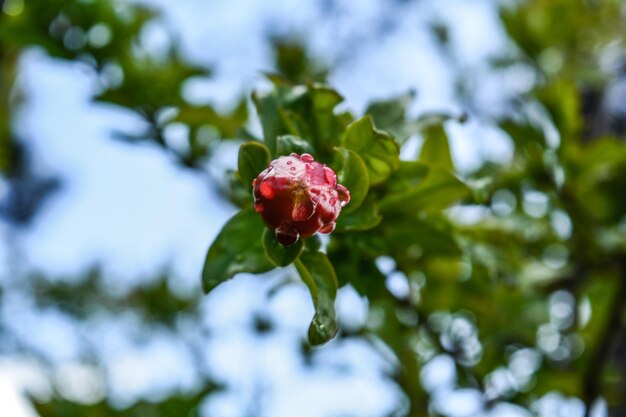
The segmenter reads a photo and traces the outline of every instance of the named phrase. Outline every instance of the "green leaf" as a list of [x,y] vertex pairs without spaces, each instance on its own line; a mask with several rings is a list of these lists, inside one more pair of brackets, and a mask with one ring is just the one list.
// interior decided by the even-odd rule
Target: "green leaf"
[[556,127],[559,131],[563,141],[568,141],[575,137],[583,126],[584,120],[581,116],[581,106],[580,87],[573,82],[561,79],[549,84],[537,90],[537,97],[549,112]]
[[375,123],[378,128],[387,132],[396,137],[402,143],[411,135],[411,123],[407,123],[406,115],[408,107],[415,97],[415,91],[410,91],[406,93],[390,99],[371,102],[364,113],[371,115]]
[[465,123],[469,116],[465,113],[458,114],[454,114],[447,112],[427,112],[421,114],[414,122],[414,127],[416,130],[423,131],[428,128],[433,126],[442,125],[448,121],[455,121],[458,123]]
[[430,164],[430,165],[452,170],[454,169],[453,163],[451,157],[448,139],[446,132],[442,124],[427,126],[422,133],[424,138],[424,142],[421,151],[419,159],[421,161]]
[[174,121],[184,123],[192,127],[199,127],[205,125],[210,125],[215,127],[220,133],[223,138],[234,138],[239,136],[248,118],[247,104],[246,100],[241,100],[233,111],[229,114],[222,115],[215,111],[214,107],[208,106],[186,106],[181,108]]
[[264,145],[256,142],[248,142],[240,146],[238,156],[238,170],[239,176],[243,184],[249,189],[251,189],[253,180],[259,175],[259,173],[268,167],[270,163],[270,156],[268,148]]
[[405,121],[405,116],[408,106],[413,100],[415,97],[415,91],[409,91],[409,92],[387,100],[374,101],[369,104],[365,112],[366,114],[370,114],[379,128],[386,130],[395,126],[397,126]]
[[336,161],[338,161],[336,171],[338,178],[338,182],[348,188],[350,195],[350,202],[343,210],[344,213],[348,213],[353,212],[358,209],[367,195],[369,188],[369,175],[364,161],[353,151],[343,148],[335,148]]
[[384,231],[384,235],[389,242],[391,246],[398,248],[406,248],[417,245],[424,254],[444,256],[460,256],[462,252],[455,238],[454,231],[447,220],[442,216],[427,216],[411,214],[397,218],[398,221],[389,224]]
[[390,178],[386,185],[390,194],[403,192],[416,187],[424,181],[428,176],[431,170],[428,164],[418,161],[401,161],[398,169]]
[[439,169],[432,169],[426,179],[413,188],[386,196],[380,201],[379,206],[382,213],[393,212],[406,212],[410,213],[418,211],[436,211],[447,207],[469,196],[471,192],[467,185],[447,170]]
[[356,152],[364,161],[369,173],[370,185],[376,185],[385,181],[400,165],[399,154],[399,148],[396,142],[387,134],[375,129],[371,116],[366,116],[348,125],[342,140],[343,146]]
[[300,254],[304,245],[302,239],[299,240],[294,244],[290,246],[286,246],[279,243],[274,232],[266,227],[263,236],[263,246],[268,257],[276,266],[283,267],[292,263]]
[[247,209],[239,212],[226,223],[209,249],[204,266],[202,274],[203,289],[206,294],[221,283],[231,278],[238,273],[262,273],[275,268],[266,256],[262,243],[262,237],[265,226],[260,216],[253,209]]
[[273,156],[277,156],[277,137],[283,135],[292,135],[301,138],[313,146],[316,155],[323,154],[327,156],[332,152],[333,147],[339,144],[340,133],[343,129],[343,123],[341,118],[334,114],[334,107],[344,99],[336,91],[323,85],[313,84],[305,86],[299,85],[293,86],[282,84],[275,86],[274,91],[266,94],[253,94],[253,100],[257,108],[262,123],[265,141]]
[[276,155],[277,143],[277,136],[290,133],[283,123],[282,116],[279,111],[281,107],[279,98],[275,91],[264,94],[254,93],[252,98],[260,118],[262,125],[264,141],[268,148],[271,155]]
[[288,155],[294,152],[299,154],[306,153],[313,154],[314,150],[309,143],[302,139],[298,137],[291,135],[285,135],[277,137],[277,155]]
[[321,151],[332,150],[333,147],[337,145],[338,138],[337,129],[338,125],[337,118],[334,113],[334,108],[343,101],[343,97],[331,88],[319,85],[313,85],[309,87],[309,92],[311,96],[313,109],[312,116],[315,121],[316,139],[314,144],[316,148]]
[[369,198],[355,211],[340,214],[337,224],[336,232],[362,231],[371,229],[375,227],[381,222],[382,218],[379,214],[377,205],[372,198]]
[[500,128],[507,133],[514,143],[516,152],[519,153],[529,148],[538,146],[540,149],[544,149],[546,146],[545,134],[541,128],[532,124],[528,121],[521,122],[510,120],[505,120],[500,123]]
[[315,252],[319,251],[322,246],[322,242],[320,236],[316,234],[308,238],[303,239],[305,247],[307,250]]
[[[311,129],[309,124],[301,114],[295,111],[280,106],[277,110],[285,129],[285,134],[301,138],[311,138]],[[276,153],[280,156],[280,151]]]
[[321,252],[311,252],[306,249],[294,263],[302,279],[309,289],[315,308],[315,313],[308,332],[309,342],[314,346],[320,345],[327,342],[335,336],[338,330],[338,325],[334,305],[338,285],[336,276],[333,267],[325,254]]

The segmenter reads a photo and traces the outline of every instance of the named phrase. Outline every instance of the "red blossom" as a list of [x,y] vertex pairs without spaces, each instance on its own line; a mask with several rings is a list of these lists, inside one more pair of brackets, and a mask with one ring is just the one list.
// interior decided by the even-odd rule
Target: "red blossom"
[[253,183],[255,203],[254,208],[263,218],[266,224],[276,232],[276,237],[281,244],[289,246],[297,242],[299,238],[309,237],[318,232],[325,234],[331,233],[335,228],[336,222],[341,210],[350,201],[350,194],[347,188],[337,183],[336,174],[331,168],[317,161],[309,154],[300,155],[293,153],[288,156],[282,156],[271,162],[269,167],[260,173]]

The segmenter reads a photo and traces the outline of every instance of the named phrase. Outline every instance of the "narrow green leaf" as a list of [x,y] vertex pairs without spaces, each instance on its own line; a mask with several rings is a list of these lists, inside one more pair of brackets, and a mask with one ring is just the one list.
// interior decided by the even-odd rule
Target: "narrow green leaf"
[[252,189],[252,182],[258,175],[262,171],[268,167],[270,163],[270,154],[268,148],[263,144],[255,142],[247,142],[240,146],[238,156],[238,170],[239,176],[242,182],[248,189]]
[[419,159],[421,161],[431,165],[451,170],[451,172],[454,168],[450,152],[448,137],[444,128],[443,123],[426,127],[422,132],[424,140]]
[[277,137],[277,155],[288,155],[293,152],[300,154],[305,153],[313,154],[314,151],[310,144],[304,140],[298,137],[291,135],[285,135]]
[[335,154],[338,168],[336,170],[338,178],[338,182],[348,188],[351,197],[350,202],[342,211],[345,213],[353,212],[358,209],[367,195],[369,188],[369,175],[365,163],[361,157],[353,151],[343,148],[335,148]]
[[379,204],[379,208],[382,213],[393,212],[405,212],[410,213],[420,211],[436,211],[447,207],[469,196],[471,192],[467,185],[448,171],[443,169],[432,169],[426,179],[415,187],[402,192],[394,193],[387,196],[382,199]]
[[399,154],[399,145],[388,135],[380,131],[376,130],[373,124],[372,117],[368,115],[350,124],[347,128],[342,140],[343,146],[356,152],[364,161],[369,173],[370,185],[376,185],[385,181],[400,165]]
[[279,243],[273,230],[266,228],[263,235],[263,246],[268,257],[276,266],[284,267],[292,263],[300,254],[304,245],[302,239],[299,240],[294,244],[290,246],[286,246]]
[[223,282],[231,278],[236,274],[244,272],[251,273],[262,273],[275,268],[267,257],[263,248],[262,237],[265,226],[259,215],[250,208],[239,212],[226,223],[209,249],[207,255],[202,274],[203,291],[207,293]]
[[335,336],[338,330],[338,325],[334,305],[338,284],[334,269],[327,257],[323,252],[311,252],[305,249],[294,263],[302,279],[309,289],[315,308],[315,313],[308,331],[309,342],[314,346],[320,345],[327,342]]

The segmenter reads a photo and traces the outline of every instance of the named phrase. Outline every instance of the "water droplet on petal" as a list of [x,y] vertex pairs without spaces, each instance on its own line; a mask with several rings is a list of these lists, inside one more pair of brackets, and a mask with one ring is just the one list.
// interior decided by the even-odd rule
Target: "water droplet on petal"
[[319,232],[323,234],[328,234],[334,231],[336,226],[336,223],[334,222],[330,222],[332,223],[328,223],[321,228],[320,228]]
[[296,171],[296,167],[293,167],[293,166],[289,169],[292,171]]
[[294,163],[290,160],[286,162],[288,166],[289,165],[292,165]]
[[324,176],[326,181],[331,187],[335,187],[337,184],[337,180],[335,172],[330,168],[326,166],[324,166]]
[[304,154],[300,155],[300,159],[305,162],[313,162],[314,160],[313,156],[307,153],[302,153]]
[[350,201],[350,193],[348,189],[344,186],[340,184],[337,184],[336,189],[339,195],[339,196],[341,203],[341,207],[345,207]]
[[281,226],[275,230],[275,234],[277,239],[279,243],[286,246],[290,246],[296,243],[299,239],[299,234],[296,230],[291,227],[287,226]]

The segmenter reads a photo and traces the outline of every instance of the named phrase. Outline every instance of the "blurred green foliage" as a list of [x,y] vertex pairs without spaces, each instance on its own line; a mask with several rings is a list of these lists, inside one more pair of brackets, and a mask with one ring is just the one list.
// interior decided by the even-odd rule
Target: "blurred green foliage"
[[[4,0],[0,23],[0,168],[6,169],[11,142],[11,94],[18,56],[26,47],[39,46],[52,56],[88,64],[105,79],[97,99],[136,112],[150,125],[145,133],[137,137],[119,133],[125,140],[155,142],[186,166],[203,170],[220,139],[241,140],[237,171],[224,194],[241,210],[228,221],[208,252],[202,279],[205,292],[241,272],[260,273],[291,263],[309,290],[315,310],[308,333],[309,344],[318,346],[334,338],[358,338],[390,349],[398,362],[391,379],[403,390],[410,406],[397,412],[413,417],[433,415],[430,393],[419,383],[419,370],[438,353],[453,357],[457,370],[457,385],[482,391],[487,408],[508,401],[528,408],[543,394],[554,391],[583,399],[587,412],[599,397],[607,399],[612,415],[623,415],[626,365],[623,340],[626,329],[626,144],[623,134],[600,122],[611,109],[587,104],[602,95],[619,74],[602,64],[608,56],[624,56],[624,3],[616,0],[532,0],[517,2],[501,9],[502,22],[515,48],[494,66],[523,65],[536,74],[536,85],[497,124],[515,146],[511,164],[485,163],[475,171],[461,174],[455,169],[448,138],[449,126],[465,119],[444,114],[407,115],[414,93],[371,103],[362,116],[336,109],[344,98],[324,82],[326,73],[299,43],[274,39],[277,73],[267,74],[273,88],[251,95],[262,126],[262,138],[247,132],[248,103],[245,99],[229,114],[222,114],[209,105],[188,104],[180,94],[182,84],[191,77],[209,75],[210,70],[186,62],[174,45],[161,57],[151,56],[136,47],[142,26],[156,15],[147,9],[104,1],[57,0],[39,3]],[[270,239],[260,218],[252,211],[251,181],[273,158],[292,152],[308,152],[337,171],[340,182],[348,186],[353,195],[329,241],[321,246],[316,236],[289,253]],[[148,320],[172,326],[177,315],[190,311],[198,319],[197,298],[181,299],[162,281],[122,297],[104,297],[94,277],[77,284],[41,283],[34,288],[36,299],[83,319],[93,310],[109,308],[132,309]],[[208,390],[187,399],[176,395],[157,404],[140,403],[121,412],[105,402],[83,407],[56,396],[51,402],[33,400],[41,416],[164,415],[192,413]],[[337,289],[351,284],[369,303],[368,319],[362,328],[343,331],[333,305]],[[169,147],[162,130],[173,122],[188,126],[187,151]],[[422,140],[421,153],[401,160],[399,151],[411,136]],[[515,373],[514,362],[524,355],[537,358],[537,366]],[[541,118],[530,117],[528,106],[540,107]],[[496,382],[503,371],[508,383]]]

